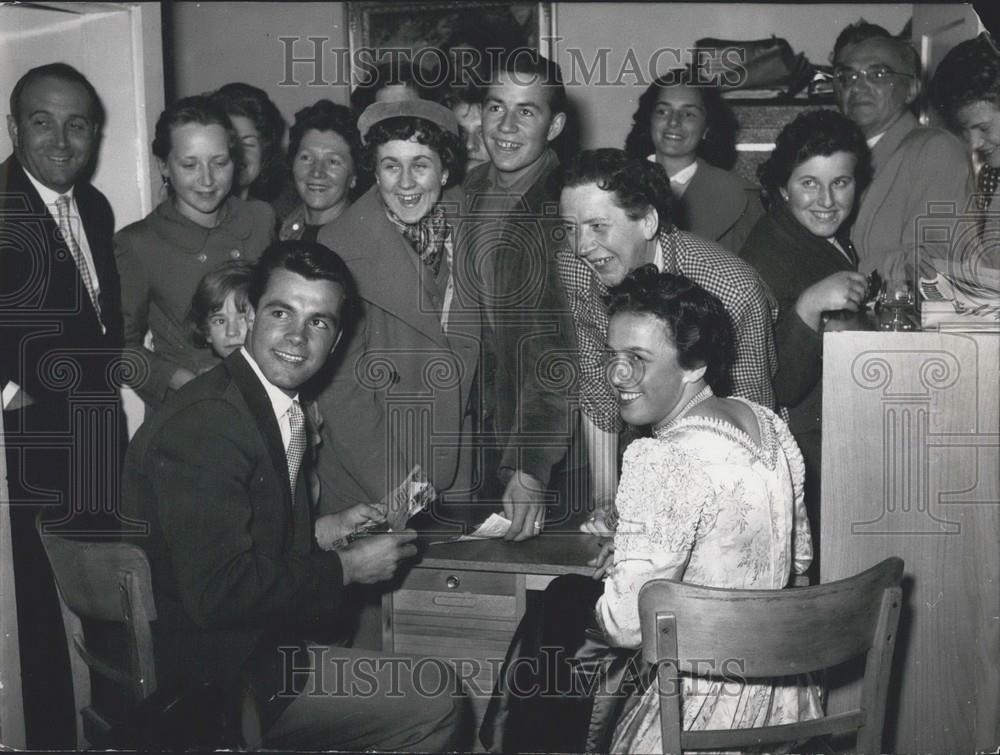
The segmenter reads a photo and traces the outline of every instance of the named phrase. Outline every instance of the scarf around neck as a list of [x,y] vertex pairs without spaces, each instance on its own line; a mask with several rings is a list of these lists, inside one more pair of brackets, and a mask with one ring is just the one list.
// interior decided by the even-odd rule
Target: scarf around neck
[[388,218],[404,237],[424,265],[428,266],[436,277],[440,269],[444,246],[451,231],[443,206],[438,203],[422,218],[416,224],[408,224],[403,221],[383,202],[384,209]]

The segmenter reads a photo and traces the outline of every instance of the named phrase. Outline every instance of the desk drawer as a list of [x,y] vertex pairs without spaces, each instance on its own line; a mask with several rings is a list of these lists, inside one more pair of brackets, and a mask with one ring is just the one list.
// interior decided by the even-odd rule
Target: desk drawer
[[510,574],[441,569],[414,569],[406,578],[401,588],[393,596],[394,612],[446,616],[453,619],[464,617],[480,617],[511,620],[518,618],[517,580],[515,575]]
[[447,592],[424,590],[409,590],[405,589],[396,592],[393,597],[394,612],[446,615],[452,617],[488,617],[513,619],[517,617],[517,600],[515,596],[483,594],[468,592]]
[[471,593],[512,596],[516,595],[516,575],[507,573],[429,568],[416,568],[411,570],[401,586],[401,590],[439,591],[445,593]]

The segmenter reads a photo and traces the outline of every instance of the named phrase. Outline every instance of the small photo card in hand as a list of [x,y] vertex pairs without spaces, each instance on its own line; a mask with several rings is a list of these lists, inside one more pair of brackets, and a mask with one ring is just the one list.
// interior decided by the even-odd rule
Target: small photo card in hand
[[378,508],[384,512],[388,526],[389,531],[396,531],[405,529],[410,518],[426,508],[435,497],[437,493],[419,465],[415,465],[403,482],[378,504]]
[[346,547],[352,542],[360,537],[405,529],[410,518],[426,508],[437,495],[435,488],[426,478],[420,466],[416,465],[410,472],[404,481],[382,500],[373,506],[382,514],[382,519],[375,521],[368,521],[361,525],[354,531],[332,543],[329,548],[334,550]]

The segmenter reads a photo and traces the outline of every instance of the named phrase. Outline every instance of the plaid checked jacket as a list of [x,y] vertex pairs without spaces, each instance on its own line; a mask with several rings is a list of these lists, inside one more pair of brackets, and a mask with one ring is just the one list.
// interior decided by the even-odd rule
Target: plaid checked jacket
[[[730,373],[733,394],[772,409],[776,409],[771,380],[778,366],[772,330],[778,314],[777,301],[753,267],[720,246],[676,229],[660,229],[658,241],[663,253],[663,271],[686,276],[719,298],[733,321],[737,352]],[[559,271],[573,318],[578,344],[580,368],[579,387],[582,406],[588,417],[603,431],[618,433],[622,428],[617,397],[605,375],[605,359],[608,316],[604,298],[609,291],[584,261],[568,251],[559,254]]]

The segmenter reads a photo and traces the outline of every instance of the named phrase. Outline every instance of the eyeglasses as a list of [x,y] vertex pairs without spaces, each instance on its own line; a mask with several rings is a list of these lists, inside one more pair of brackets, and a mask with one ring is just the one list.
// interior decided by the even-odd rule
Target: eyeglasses
[[892,76],[903,76],[911,79],[913,75],[896,71],[886,66],[873,66],[867,69],[856,70],[852,69],[841,69],[834,72],[833,76],[841,87],[846,88],[855,84],[862,78],[876,86],[883,85],[889,82]]

